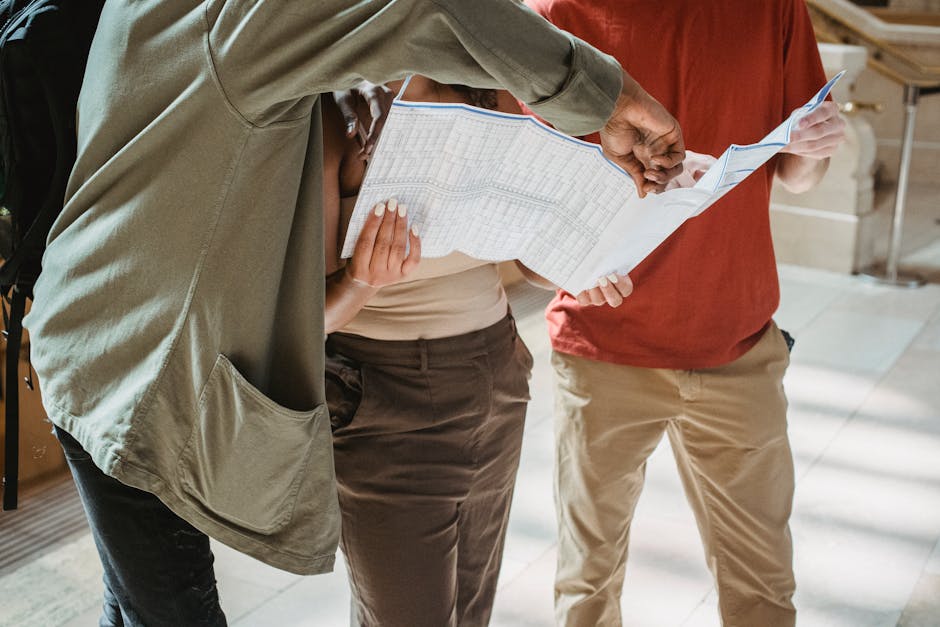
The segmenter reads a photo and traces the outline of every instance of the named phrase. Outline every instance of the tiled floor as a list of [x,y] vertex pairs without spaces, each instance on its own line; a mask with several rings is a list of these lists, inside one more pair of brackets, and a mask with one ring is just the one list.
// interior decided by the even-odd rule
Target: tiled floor
[[[902,222],[899,271],[903,275],[914,273],[932,283],[940,283],[940,203],[940,182],[935,181],[915,180],[910,183],[908,190],[906,211]],[[889,244],[895,197],[894,183],[887,183],[876,188],[876,212],[874,252],[875,258],[881,260],[886,258]]]
[[[940,626],[940,284],[912,291],[870,286],[857,279],[790,267],[781,267],[783,298],[777,321],[798,338],[786,384],[791,403],[790,428],[798,480],[792,527],[799,589],[797,600],[801,627]],[[551,490],[552,439],[549,352],[539,307],[543,295],[522,291],[515,298],[520,328],[536,359],[533,393],[493,627],[550,626],[555,548]],[[627,625],[643,627],[717,626],[716,602],[696,531],[665,440],[652,458],[632,535],[631,554],[622,606]],[[349,599],[342,563],[332,575],[302,578],[274,570],[217,545],[217,570],[224,607],[234,627],[345,626]],[[14,627],[88,626],[96,623],[100,571],[88,533],[0,579],[0,625]]]

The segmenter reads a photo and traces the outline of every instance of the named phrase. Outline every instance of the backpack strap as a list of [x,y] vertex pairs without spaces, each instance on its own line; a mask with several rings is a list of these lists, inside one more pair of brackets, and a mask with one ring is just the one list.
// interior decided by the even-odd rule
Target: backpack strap
[[12,289],[12,302],[7,336],[5,385],[6,389],[5,408],[5,447],[2,510],[7,511],[17,509],[19,457],[19,358],[22,336],[22,321],[25,314],[26,293],[15,286]]

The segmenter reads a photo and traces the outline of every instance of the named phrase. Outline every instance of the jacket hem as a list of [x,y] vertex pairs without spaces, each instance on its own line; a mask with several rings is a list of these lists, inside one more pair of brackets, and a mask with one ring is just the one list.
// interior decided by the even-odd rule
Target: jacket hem
[[306,555],[284,550],[248,536],[207,517],[192,506],[163,480],[144,469],[127,462],[118,452],[116,444],[104,444],[94,438],[82,426],[82,422],[70,413],[50,403],[45,404],[50,421],[75,437],[91,456],[94,463],[106,474],[128,486],[151,493],[172,511],[200,531],[214,539],[238,551],[276,568],[298,575],[314,575],[332,572],[335,562],[335,553]]

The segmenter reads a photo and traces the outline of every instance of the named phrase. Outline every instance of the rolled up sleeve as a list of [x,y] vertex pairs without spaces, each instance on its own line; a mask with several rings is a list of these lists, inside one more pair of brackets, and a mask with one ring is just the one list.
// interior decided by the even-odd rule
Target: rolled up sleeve
[[598,111],[605,111],[604,122],[609,118],[622,87],[622,70],[613,58],[599,52],[584,42],[571,36],[572,51],[568,77],[561,89],[551,96],[540,101],[526,104],[538,116],[551,122],[557,128],[571,135],[587,135],[599,129],[595,119]]

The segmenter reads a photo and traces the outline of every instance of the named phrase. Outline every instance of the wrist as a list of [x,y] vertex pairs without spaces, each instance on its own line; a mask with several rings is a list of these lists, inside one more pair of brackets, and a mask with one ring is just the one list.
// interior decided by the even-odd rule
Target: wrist
[[636,101],[646,93],[642,86],[624,70],[622,73],[622,85],[619,98],[623,103],[630,104]]
[[378,291],[380,288],[369,283],[352,275],[348,266],[346,266],[340,279],[340,283],[345,292],[353,292],[371,295]]
[[[620,121],[617,117],[623,117],[623,113],[626,112],[626,117],[632,119],[638,116],[642,118],[650,105],[651,97],[642,86],[625,71],[623,71],[623,78],[622,87],[615,108],[614,115],[611,116],[611,121]],[[616,115],[621,112],[621,116]]]
[[785,153],[780,155],[776,169],[776,177],[790,193],[804,193],[819,183],[827,171],[829,163],[829,158],[820,158],[792,153]]

